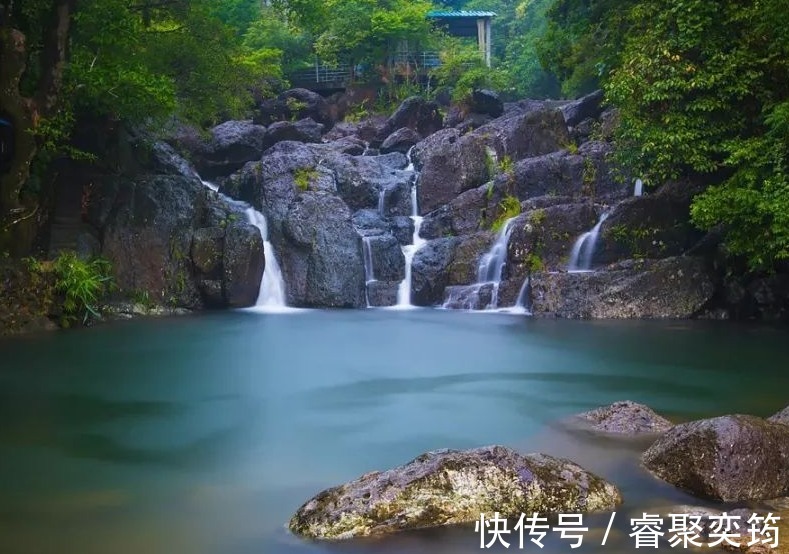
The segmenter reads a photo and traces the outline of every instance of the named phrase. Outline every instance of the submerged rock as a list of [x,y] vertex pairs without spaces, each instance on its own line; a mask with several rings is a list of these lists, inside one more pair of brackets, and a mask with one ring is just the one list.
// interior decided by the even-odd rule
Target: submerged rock
[[740,415],[730,415],[677,425],[657,440],[642,456],[643,464],[658,477],[680,488],[698,496],[728,502],[774,498],[789,494],[789,427],[752,416]]
[[577,417],[590,424],[593,429],[605,432],[632,435],[647,433],[661,433],[670,429],[673,425],[672,423],[652,410],[647,406],[629,400],[618,402],[580,414]]
[[616,487],[570,461],[540,454],[523,455],[502,446],[489,446],[465,451],[441,450],[426,453],[406,464],[384,472],[372,472],[346,484],[323,491],[303,505],[291,519],[289,527],[292,532],[306,537],[325,539],[345,539],[359,536],[382,535],[404,530],[478,521],[481,512],[491,515],[496,512],[505,517],[516,517],[523,513],[593,512],[612,509],[621,502],[621,496]]

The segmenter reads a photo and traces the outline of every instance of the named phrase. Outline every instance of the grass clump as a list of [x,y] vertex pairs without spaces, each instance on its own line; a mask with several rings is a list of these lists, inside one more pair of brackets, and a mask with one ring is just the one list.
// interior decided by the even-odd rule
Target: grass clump
[[84,260],[78,257],[75,252],[67,251],[60,254],[53,262],[52,269],[55,275],[55,288],[63,297],[61,322],[64,327],[68,327],[73,323],[81,320],[82,325],[86,324],[91,316],[98,317],[98,303],[102,297],[110,291],[113,285],[110,262],[102,258],[94,258],[90,260]]
[[499,205],[500,209],[500,212],[497,218],[491,223],[491,231],[495,232],[499,232],[502,228],[508,219],[515,217],[521,213],[521,207],[520,202],[515,196],[507,195],[502,200]]

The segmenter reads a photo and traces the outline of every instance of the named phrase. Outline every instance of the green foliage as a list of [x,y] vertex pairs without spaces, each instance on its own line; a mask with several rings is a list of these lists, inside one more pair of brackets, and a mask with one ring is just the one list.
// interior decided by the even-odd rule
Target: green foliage
[[294,182],[298,189],[303,192],[309,190],[311,184],[318,178],[319,174],[315,168],[299,168],[294,171]]
[[65,296],[62,305],[64,326],[68,326],[77,321],[81,321],[84,325],[91,316],[98,317],[97,304],[112,286],[111,267],[109,261],[99,258],[86,261],[81,259],[73,252],[62,252],[52,265],[56,278],[55,289]]
[[439,56],[442,64],[430,71],[431,78],[435,79],[439,86],[452,86],[452,97],[455,102],[468,102],[474,89],[486,88],[497,90],[506,90],[510,83],[508,75],[502,70],[486,66],[477,46],[453,37],[442,37]]
[[514,170],[514,163],[512,159],[509,155],[505,155],[499,160],[498,169],[500,173],[507,174],[511,174]]
[[499,205],[500,211],[498,217],[491,223],[491,231],[498,232],[502,229],[507,220],[517,216],[521,213],[521,207],[520,202],[515,196],[507,195],[502,200]]
[[542,225],[545,221],[546,217],[546,213],[544,209],[536,209],[531,213],[529,218],[530,222],[533,226],[538,227]]
[[546,267],[545,263],[541,256],[535,252],[531,251],[526,257],[524,261],[524,264],[529,272],[530,273],[544,271]]
[[367,106],[368,101],[365,99],[359,104],[351,108],[345,116],[344,120],[348,122],[355,123],[359,122],[368,117],[369,117],[370,113]]

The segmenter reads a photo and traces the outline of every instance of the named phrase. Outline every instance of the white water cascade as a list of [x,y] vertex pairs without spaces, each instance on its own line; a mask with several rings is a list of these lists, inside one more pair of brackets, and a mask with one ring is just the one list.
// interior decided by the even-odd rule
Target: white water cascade
[[374,270],[370,237],[365,236],[362,237],[363,245],[363,255],[365,274],[365,288],[366,304],[368,308],[370,307],[369,292],[369,285],[376,281]]
[[639,178],[640,179],[636,179],[634,187],[634,196],[642,196],[643,194],[643,183],[641,179]]
[[279,311],[287,307],[286,300],[284,279],[272,245],[268,239],[267,223],[264,215],[250,206],[245,212],[249,223],[258,228],[264,243],[265,266],[259,289],[259,293],[255,307],[273,311]]
[[264,244],[264,250],[265,266],[259,289],[258,297],[254,309],[261,311],[278,312],[295,310],[287,307],[286,300],[284,279],[272,245],[268,239],[268,232],[267,223],[264,215],[247,204],[228,197],[218,191],[218,186],[211,182],[200,179],[203,185],[213,191],[229,204],[243,208],[248,222],[259,230]]
[[568,268],[568,272],[583,272],[591,270],[592,261],[601,226],[608,216],[608,212],[603,212],[595,226],[589,231],[581,235],[575,242],[571,252]]
[[451,287],[447,289],[445,301],[442,307],[447,308],[462,307],[466,309],[474,309],[478,306],[483,289],[490,290],[490,299],[483,310],[493,310],[498,308],[498,299],[499,289],[506,264],[508,244],[512,231],[512,225],[516,218],[512,217],[505,222],[494,243],[488,251],[480,259],[477,272],[477,282],[470,286]]
[[407,152],[408,165],[405,171],[414,171],[414,177],[411,188],[411,218],[414,225],[414,229],[412,239],[412,244],[403,246],[402,249],[405,259],[405,275],[403,280],[398,287],[397,298],[397,303],[394,308],[404,309],[412,307],[411,298],[412,262],[417,251],[424,245],[426,241],[420,237],[420,231],[423,220],[423,217],[419,216],[418,207],[417,190],[419,175],[415,170],[414,164],[412,158],[413,147]]

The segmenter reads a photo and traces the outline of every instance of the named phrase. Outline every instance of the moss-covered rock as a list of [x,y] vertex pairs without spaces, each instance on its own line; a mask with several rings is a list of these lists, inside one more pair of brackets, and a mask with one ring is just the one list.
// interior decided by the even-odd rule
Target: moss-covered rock
[[752,416],[740,415],[730,415],[716,418],[690,422],[676,426],[658,439],[644,454],[642,459],[645,466],[658,477],[697,496],[729,502],[775,498],[789,494],[789,427]]
[[441,450],[426,453],[406,464],[384,472],[372,472],[346,484],[323,491],[301,507],[290,521],[289,528],[294,533],[311,538],[342,539],[360,536],[381,535],[403,530],[477,521],[481,513],[492,514],[497,512],[505,517],[516,517],[523,513],[593,512],[612,509],[621,502],[621,495],[615,486],[569,461],[540,454],[523,455],[502,446],[489,446],[465,451]]
[[655,412],[647,406],[629,400],[618,402],[580,414],[577,417],[587,423],[595,430],[610,433],[633,435],[648,433],[661,433],[669,430],[673,425],[670,421]]

